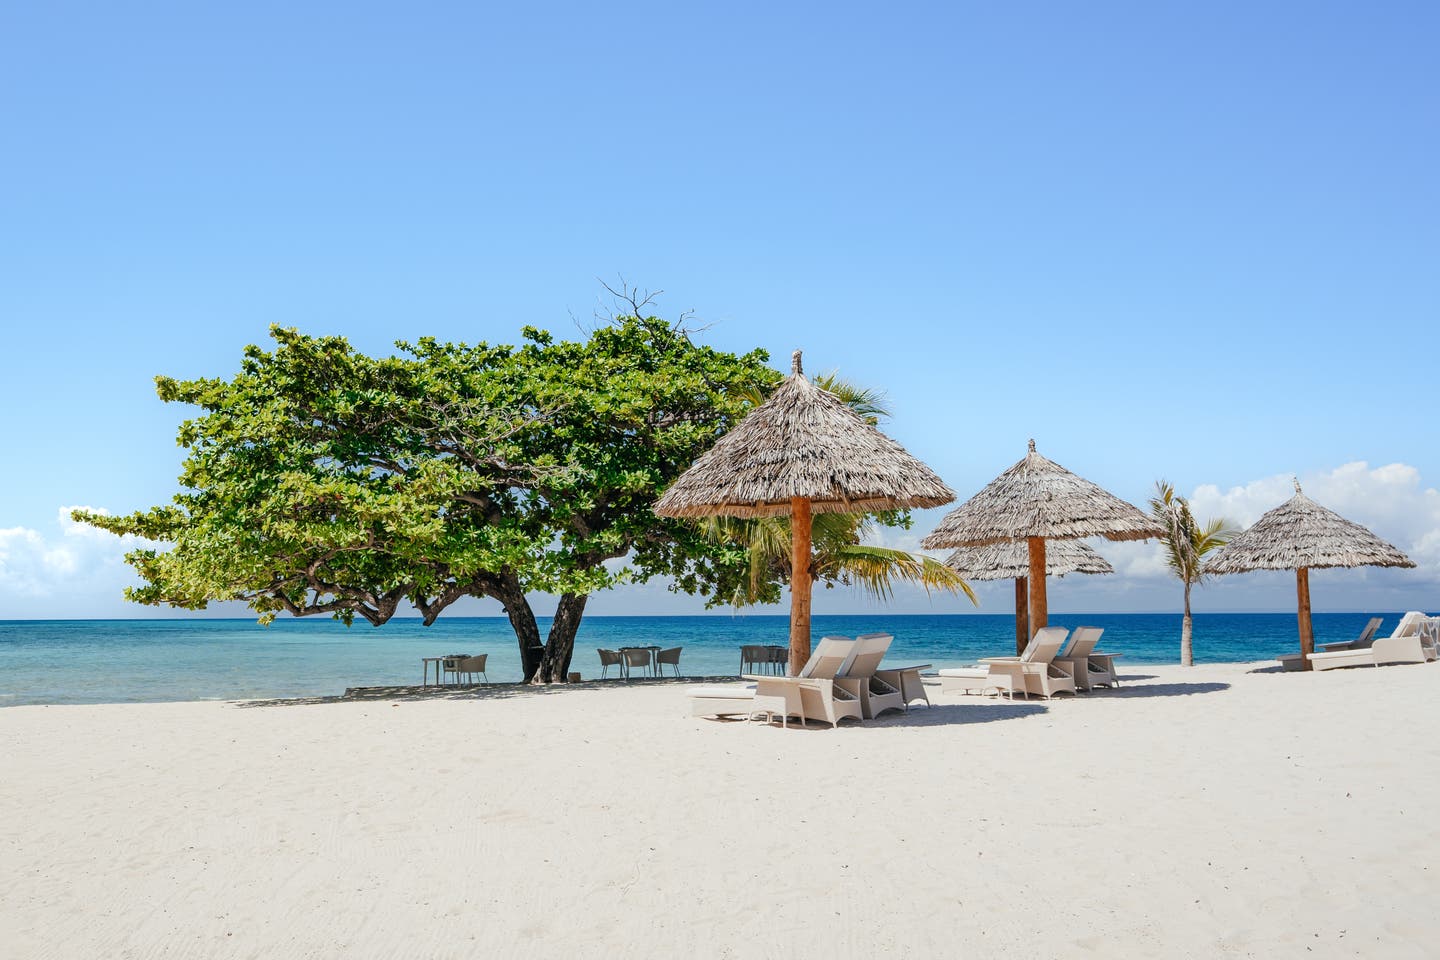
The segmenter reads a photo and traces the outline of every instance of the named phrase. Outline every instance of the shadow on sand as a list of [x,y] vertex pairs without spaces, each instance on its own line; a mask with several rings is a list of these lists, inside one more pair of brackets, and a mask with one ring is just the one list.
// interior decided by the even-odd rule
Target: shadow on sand
[[[912,707],[908,713],[887,712],[878,717],[858,723],[851,719],[842,721],[841,728],[872,729],[966,725],[1016,719],[1047,713],[1046,705],[1034,703],[1000,701],[973,696],[974,703],[968,704],[941,703],[926,707],[922,705]],[[791,717],[784,728],[788,730],[827,731],[832,729],[828,723],[814,720],[802,726],[797,718]],[[707,722],[766,725],[765,721],[749,721],[739,717],[706,717]],[[781,730],[781,722],[778,716],[767,725]]]
[[[1133,698],[1183,696],[1219,692],[1229,689],[1231,684],[1223,682],[1174,682],[1176,683],[1143,684],[1136,686],[1124,686],[1112,691],[1100,691],[1099,695],[1106,698]],[[1129,680],[1133,678],[1126,677],[1121,680]],[[1094,692],[1082,695],[1092,696]]]
[[556,695],[569,691],[703,683],[735,685],[740,681],[734,676],[714,677],[646,678],[621,678],[548,685],[531,685],[520,683],[495,683],[456,685],[354,687],[347,689],[342,695],[236,701],[233,705],[243,708],[295,706],[379,701],[474,700],[508,699]]

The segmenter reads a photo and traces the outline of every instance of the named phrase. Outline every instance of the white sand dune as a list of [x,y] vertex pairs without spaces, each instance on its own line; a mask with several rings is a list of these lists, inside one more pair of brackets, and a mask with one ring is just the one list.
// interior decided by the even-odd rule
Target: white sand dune
[[1043,705],[934,694],[938,706],[851,727],[792,730],[688,718],[683,686],[593,687],[486,699],[356,702],[251,708],[215,703],[0,709],[0,954],[7,958],[570,957],[1131,956],[1436,957],[1440,943],[1440,665],[1402,666],[1308,675],[1253,673],[1254,664],[1195,667],[1133,668],[1124,690]]

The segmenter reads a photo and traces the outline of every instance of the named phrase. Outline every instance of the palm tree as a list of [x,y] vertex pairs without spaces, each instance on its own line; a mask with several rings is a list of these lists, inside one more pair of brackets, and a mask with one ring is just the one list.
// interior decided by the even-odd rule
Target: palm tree
[[[974,592],[956,571],[933,558],[896,549],[863,544],[863,540],[876,526],[871,514],[822,513],[813,517],[811,577],[832,587],[835,583],[858,586],[880,601],[889,599],[897,582],[917,584],[928,592],[934,589],[963,594],[978,605]],[[700,521],[701,528],[711,540],[736,545],[748,553],[748,578],[737,586],[729,599],[736,607],[768,600],[767,587],[778,579],[791,580],[791,532],[789,516],[762,518],[709,517]],[[872,426],[889,415],[882,393],[843,381],[834,371],[814,377],[814,384],[836,395]],[[766,398],[758,391],[748,398],[757,406]],[[879,515],[889,523],[899,515],[892,512]]]
[[1185,666],[1193,666],[1193,625],[1190,602],[1192,587],[1206,580],[1203,564],[1204,555],[1224,544],[1239,531],[1224,518],[1216,518],[1202,524],[1195,519],[1185,498],[1176,494],[1172,485],[1162,479],[1156,483],[1156,494],[1150,500],[1151,513],[1167,532],[1163,540],[1170,569],[1184,583],[1184,606],[1181,641],[1181,663]]

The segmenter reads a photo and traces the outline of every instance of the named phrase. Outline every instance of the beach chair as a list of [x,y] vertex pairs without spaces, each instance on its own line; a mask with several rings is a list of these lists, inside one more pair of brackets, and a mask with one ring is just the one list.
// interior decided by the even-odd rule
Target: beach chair
[[[475,674],[480,674],[488,684],[488,677],[485,672],[488,654],[477,655],[459,659],[455,666],[454,672],[458,682],[468,682],[473,683]],[[467,680],[460,680],[463,676]]]
[[754,673],[758,665],[765,662],[765,652],[766,648],[760,645],[741,645],[741,664],[739,674]]
[[1093,649],[1104,632],[1103,628],[1077,627],[1072,635],[1070,646],[1064,653],[1056,657],[1055,662],[1068,670],[1074,678],[1077,690],[1090,690],[1097,686],[1119,687],[1118,672],[1114,665],[1114,660],[1122,655],[1105,653]]
[[834,724],[848,715],[861,720],[861,708],[858,700],[846,691],[834,689],[833,677],[843,668],[855,645],[855,641],[845,637],[825,637],[818,644],[797,678],[746,674],[743,679],[753,681],[752,685],[700,688],[690,691],[691,716],[752,716],[757,713],[799,717],[803,722],[811,716]]
[[683,647],[678,647],[658,651],[655,655],[656,670],[663,676],[663,667],[667,665],[672,666],[675,678],[680,676],[679,667],[680,658]]
[[629,677],[632,671],[639,667],[643,675],[651,671],[653,666],[652,650],[646,648],[628,648],[620,651],[623,659],[624,676]]
[[993,692],[1013,698],[1016,693],[1028,694],[1025,670],[1025,664],[1043,664],[1048,667],[1065,641],[1068,631],[1062,627],[1046,627],[1036,632],[1021,656],[983,658],[976,667],[950,668],[938,670],[942,692]]
[[756,682],[756,696],[783,700],[788,711],[798,704],[798,714],[803,725],[810,719],[821,720],[835,727],[845,718],[863,719],[863,709],[859,695],[836,683],[836,677],[847,671],[858,649],[858,641],[843,637],[823,637],[797,677],[752,675],[744,678]]
[[1363,649],[1371,646],[1383,618],[1375,617],[1370,619],[1358,637],[1354,640],[1345,642],[1324,644],[1321,645],[1322,652],[1338,650]]
[[855,649],[844,668],[835,678],[835,683],[859,699],[864,719],[871,719],[888,709],[906,710],[906,703],[899,687],[876,674],[880,663],[893,641],[893,635],[881,633],[857,636]]
[[597,649],[602,669],[602,679],[606,678],[608,671],[611,667],[615,667],[619,673],[623,674],[624,665],[623,660],[618,651],[606,649]]
[[1436,657],[1426,649],[1419,635],[1420,624],[1427,618],[1422,611],[1409,611],[1403,616],[1390,636],[1373,639],[1368,647],[1338,650],[1327,649],[1308,655],[1313,670],[1319,671],[1360,666],[1376,666],[1401,663],[1423,663]]
[[1422,619],[1417,627],[1417,635],[1420,639],[1423,651],[1427,659],[1433,661],[1440,655],[1440,617]]

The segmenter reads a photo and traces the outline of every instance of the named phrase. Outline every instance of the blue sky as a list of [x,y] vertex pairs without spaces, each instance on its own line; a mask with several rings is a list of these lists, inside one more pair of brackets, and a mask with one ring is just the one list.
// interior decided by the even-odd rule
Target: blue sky
[[[72,504],[126,511],[167,500],[179,467],[174,428],[185,413],[154,398],[153,375],[227,375],[272,322],[346,337],[370,352],[416,336],[507,341],[527,322],[568,334],[604,305],[597,277],[663,290],[662,312],[693,310],[716,347],[769,349],[778,367],[800,345],[809,367],[886,389],[895,414],[887,429],[966,497],[1021,456],[1032,435],[1044,454],[1135,502],[1161,477],[1250,522],[1296,473],[1319,498],[1412,552],[1420,571],[1325,573],[1316,582],[1317,610],[1440,605],[1440,470],[1433,385],[1440,292],[1439,6],[1399,2],[1373,5],[1306,3],[799,6],[359,4],[31,4],[0,11],[0,317],[7,335],[0,401],[8,451],[0,475],[0,616],[139,614],[118,601],[117,544],[70,529],[56,518]],[[1122,552],[1123,576],[1059,586],[1055,603],[1081,610],[1172,608],[1176,599],[1147,557]],[[1212,609],[1289,609],[1292,588],[1257,577],[1226,579],[1202,596]],[[700,604],[638,589],[596,601],[595,612],[676,612]],[[906,594],[896,609],[960,609]],[[834,609],[870,609],[861,598],[827,595]]]

